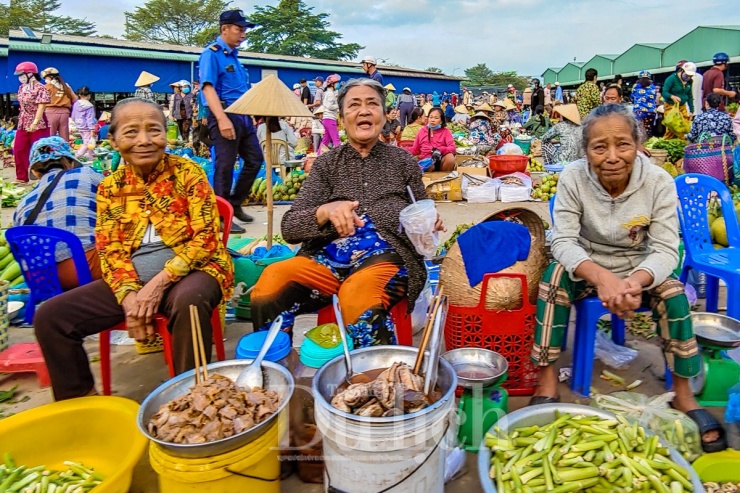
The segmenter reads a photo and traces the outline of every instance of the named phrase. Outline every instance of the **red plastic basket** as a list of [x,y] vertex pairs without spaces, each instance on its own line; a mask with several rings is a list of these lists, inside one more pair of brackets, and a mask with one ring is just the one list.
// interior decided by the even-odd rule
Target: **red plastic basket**
[[530,157],[521,155],[492,155],[488,157],[490,170],[499,174],[507,174],[517,172],[525,172]]
[[449,306],[444,331],[446,350],[451,350],[463,347],[476,347],[488,349],[497,352],[506,358],[509,364],[508,377],[503,386],[507,389],[510,395],[533,395],[537,382],[537,367],[529,360],[533,344],[535,322],[535,307],[529,302],[528,295],[523,297],[521,309],[516,310],[498,311],[485,309],[485,299],[489,281],[496,278],[519,278],[522,284],[522,293],[527,293],[527,283],[525,274],[511,273],[503,274],[491,273],[485,275],[482,283],[481,298],[477,307]]

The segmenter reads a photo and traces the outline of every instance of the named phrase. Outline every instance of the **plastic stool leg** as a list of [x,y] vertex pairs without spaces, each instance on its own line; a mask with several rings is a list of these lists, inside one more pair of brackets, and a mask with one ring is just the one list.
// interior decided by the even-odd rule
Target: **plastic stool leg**
[[51,385],[50,375],[49,374],[48,369],[44,363],[37,365],[35,371],[37,378],[39,386],[43,388]]
[[219,361],[225,361],[225,353],[223,332],[221,323],[220,308],[215,308],[211,317],[212,329],[212,336],[216,351],[217,359]]
[[706,297],[706,308],[707,312],[716,313],[718,312],[719,286],[719,278],[712,276],[707,274]]
[[397,341],[399,345],[412,346],[413,344],[413,339],[411,319],[407,312],[408,303],[406,299],[402,300],[393,307],[390,312],[391,317],[396,328]]
[[103,395],[110,396],[112,392],[111,383],[111,366],[110,343],[110,337],[111,329],[103,331],[99,335],[99,347],[100,367],[103,390]]
[[616,344],[623,346],[625,345],[626,336],[625,332],[626,332],[625,324],[624,320],[615,315],[611,316],[612,337],[612,341]]
[[168,318],[158,315],[154,317],[157,330],[163,341],[163,348],[164,356],[169,372],[170,378],[173,378],[175,375],[173,357],[173,353],[171,337],[167,328]]
[[669,392],[672,388],[673,380],[672,373],[669,368],[667,362],[665,364],[665,390]]

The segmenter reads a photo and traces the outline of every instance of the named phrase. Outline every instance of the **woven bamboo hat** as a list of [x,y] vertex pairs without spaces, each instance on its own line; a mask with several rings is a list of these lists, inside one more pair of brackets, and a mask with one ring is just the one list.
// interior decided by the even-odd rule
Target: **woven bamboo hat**
[[135,87],[150,86],[161,79],[157,76],[143,70],[134,85]]
[[493,105],[495,107],[499,107],[505,109],[506,109],[506,105],[503,100],[498,100],[500,101],[496,101]]
[[422,109],[424,113],[424,115],[428,116],[429,113],[433,106],[431,103],[428,102],[422,106]]
[[479,111],[472,116],[472,118],[481,117],[490,120],[490,116],[487,114],[481,111]]
[[386,85],[385,84],[384,88],[389,91],[394,91],[397,89],[390,83]]
[[492,107],[486,102],[485,102],[474,108],[476,112],[482,111],[487,112],[492,112],[494,111]]
[[468,113],[468,110],[466,106],[461,104],[454,108],[455,113],[466,114]]
[[312,118],[313,114],[277,76],[270,75],[256,84],[225,110],[228,113],[247,115],[298,117]]
[[569,120],[577,125],[581,125],[581,118],[576,104],[565,104],[556,106],[553,111],[558,113],[565,118]]
[[516,110],[517,108],[515,104],[509,99],[507,97],[504,102],[504,106],[507,111],[510,110]]

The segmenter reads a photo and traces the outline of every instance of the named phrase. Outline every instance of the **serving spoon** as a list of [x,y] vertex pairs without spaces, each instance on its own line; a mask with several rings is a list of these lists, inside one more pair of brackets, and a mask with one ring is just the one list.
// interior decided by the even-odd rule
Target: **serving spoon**
[[275,340],[281,329],[283,319],[282,315],[278,315],[274,320],[270,327],[264,342],[256,358],[240,372],[235,382],[237,386],[251,389],[255,387],[264,388],[264,380],[261,366],[262,361]]
[[363,373],[353,373],[351,357],[349,347],[347,340],[347,334],[342,315],[338,297],[337,295],[333,295],[333,307],[339,329],[344,351],[347,372],[345,378],[348,384],[354,384],[367,383],[372,381],[372,379]]

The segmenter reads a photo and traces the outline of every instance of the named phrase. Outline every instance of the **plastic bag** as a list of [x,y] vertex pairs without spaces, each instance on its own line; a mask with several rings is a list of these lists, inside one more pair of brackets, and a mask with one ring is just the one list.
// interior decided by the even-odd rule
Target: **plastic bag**
[[497,150],[496,155],[524,155],[523,150],[517,145],[513,143],[507,143],[502,146]]
[[425,172],[432,168],[433,164],[434,164],[432,159],[431,157],[429,158],[423,159],[419,161],[418,162],[422,172]]
[[485,176],[474,176],[463,173],[462,178],[462,195],[464,199],[471,203],[484,203],[495,202],[498,198],[498,189],[501,181]]
[[[532,181],[530,177],[524,173],[517,172],[497,178],[501,181],[499,188],[499,200],[502,202],[516,202],[532,200],[531,195]],[[513,177],[521,181],[522,185],[507,183],[507,179]]]
[[685,119],[680,110],[680,105],[674,104],[669,112],[665,116],[663,120],[663,125],[670,130],[680,138],[682,138],[687,134],[688,134],[691,128],[691,120]]
[[680,453],[687,461],[692,462],[702,454],[701,441],[697,424],[685,414],[669,407],[669,403],[673,400],[675,394],[671,392],[656,396],[648,396],[634,392],[618,392],[608,395],[595,395],[591,406],[621,415],[631,423],[636,423],[659,437]]
[[426,322],[427,313],[433,297],[433,290],[429,279],[428,277],[426,283],[420,295],[417,299],[415,303],[414,309],[411,315],[412,333],[415,334],[423,328]]
[[626,346],[622,346],[615,343],[601,331],[596,331],[595,346],[594,352],[596,357],[609,367],[616,369],[626,369],[637,356],[639,352]]

